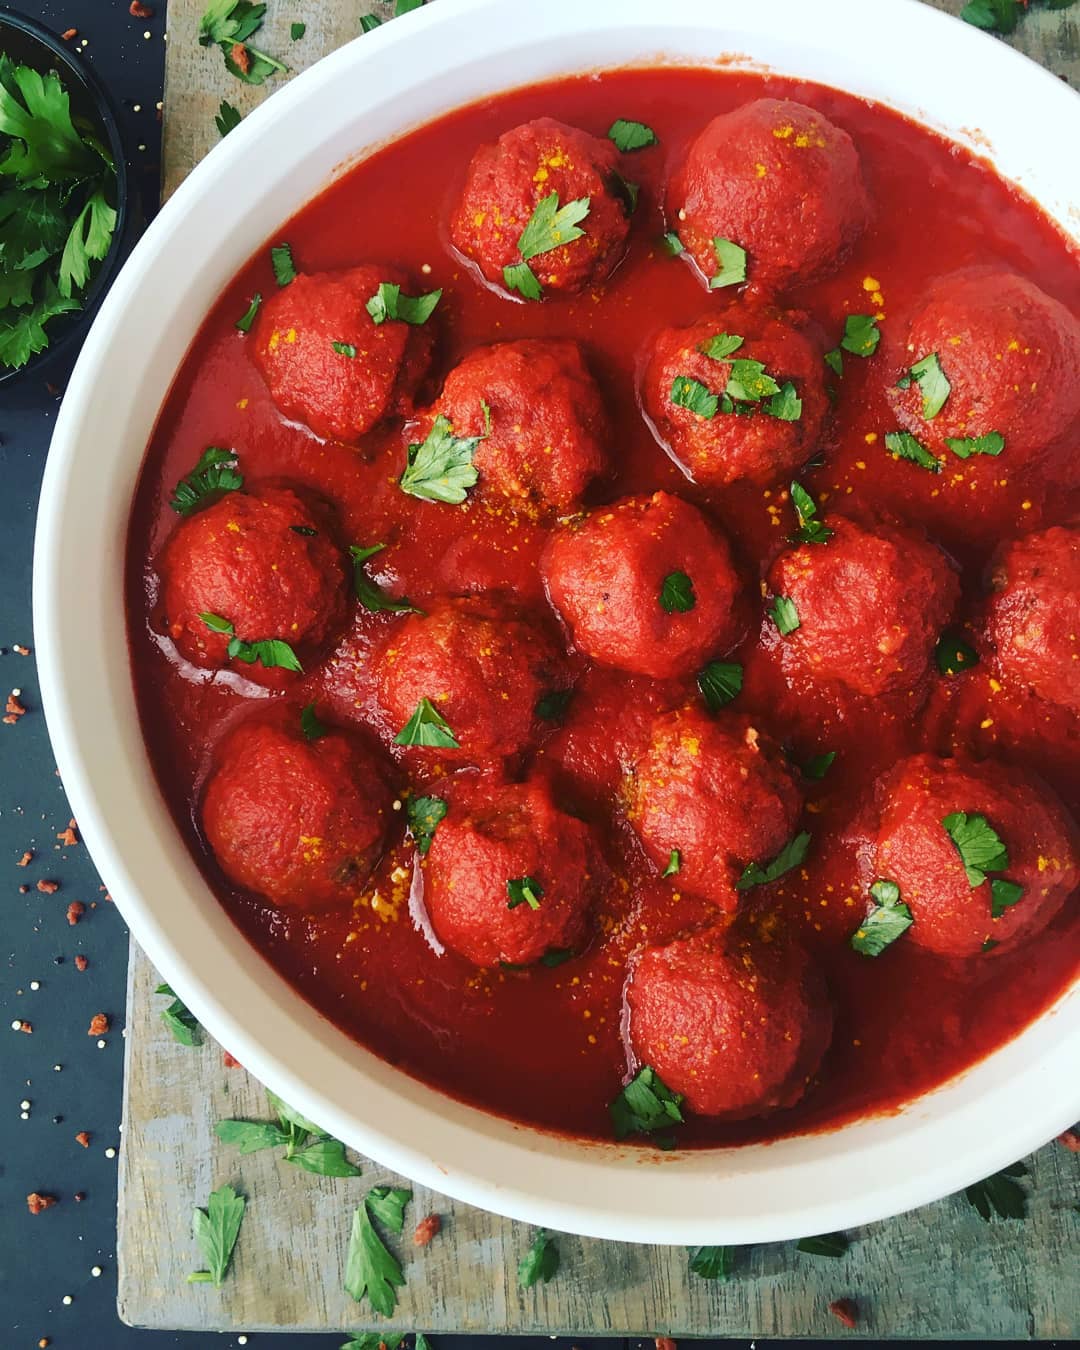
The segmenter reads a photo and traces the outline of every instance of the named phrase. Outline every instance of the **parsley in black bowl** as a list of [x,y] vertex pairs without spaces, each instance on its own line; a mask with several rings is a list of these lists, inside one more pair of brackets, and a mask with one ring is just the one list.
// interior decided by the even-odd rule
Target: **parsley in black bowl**
[[58,37],[32,20],[0,7],[0,384],[51,360],[82,337],[122,257],[129,214],[127,172],[118,128],[106,95],[94,77]]

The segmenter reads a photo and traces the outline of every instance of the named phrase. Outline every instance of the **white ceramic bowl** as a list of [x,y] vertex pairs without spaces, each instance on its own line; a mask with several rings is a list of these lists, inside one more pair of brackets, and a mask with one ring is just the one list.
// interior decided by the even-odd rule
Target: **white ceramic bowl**
[[998,166],[1076,234],[1075,164],[1060,146],[1080,143],[1080,103],[1061,83],[1005,46],[913,0],[757,0],[749,6],[706,0],[544,0],[443,0],[351,43],[275,94],[209,155],[157,217],[116,282],[90,334],[59,415],[42,491],[35,561],[35,627],[43,698],[62,779],[97,866],[140,944],[208,1029],[274,1090],[351,1145],[419,1181],[478,1206],[561,1230],[614,1239],[686,1244],[781,1240],[877,1220],[954,1191],[1036,1148],[1080,1116],[1080,987],[985,1062],[896,1115],[860,1121],[840,1130],[733,1150],[667,1154],[561,1140],[461,1105],[385,1064],[326,1022],[257,956],[210,893],[169,818],[144,751],[129,673],[122,581],[129,503],[155,418],[198,325],[226,282],[284,220],[367,150],[459,105],[501,89],[571,72],[630,63],[736,61],[830,84],[892,105],[991,155]]

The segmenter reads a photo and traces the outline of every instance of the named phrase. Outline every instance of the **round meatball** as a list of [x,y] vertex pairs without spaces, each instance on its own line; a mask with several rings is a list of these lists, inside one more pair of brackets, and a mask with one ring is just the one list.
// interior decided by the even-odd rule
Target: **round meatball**
[[[622,257],[629,232],[630,201],[618,172],[619,156],[613,144],[550,118],[540,118],[507,131],[496,143],[480,147],[471,161],[463,191],[451,221],[451,238],[458,251],[476,264],[488,280],[501,286],[510,285],[503,271],[525,261],[543,292],[577,293],[604,280]],[[580,199],[588,199],[588,210],[577,226],[584,234],[559,245],[559,229],[540,230],[538,240],[525,242],[542,250],[524,260],[520,241],[539,204],[554,194],[561,209]]]
[[664,679],[691,672],[709,656],[721,654],[736,644],[745,626],[739,601],[739,582],[726,540],[692,504],[663,492],[652,496],[627,498],[572,522],[553,535],[540,562],[549,597],[569,625],[576,648],[594,660],[633,673]]
[[824,381],[823,343],[807,329],[800,316],[766,308],[731,306],[713,319],[705,319],[687,328],[662,330],[654,340],[642,386],[643,405],[659,439],[697,483],[720,488],[741,479],[764,484],[793,472],[812,456],[818,445],[829,407]]
[[1080,714],[1080,531],[1073,528],[1055,527],[1010,543],[1002,549],[994,565],[992,581],[994,593],[989,605],[987,634],[1000,675],[1033,689],[1040,698]]
[[534,964],[549,954],[580,950],[586,939],[590,910],[608,876],[589,825],[557,809],[544,782],[504,783],[482,779],[457,783],[449,792],[449,809],[437,829],[423,866],[424,902],[438,942],[479,966]]
[[924,754],[903,760],[874,786],[878,823],[871,856],[876,878],[894,882],[915,920],[904,938],[945,957],[968,958],[1009,949],[1037,934],[1055,917],[1080,882],[1076,831],[1063,806],[1045,785],[1011,765],[965,764]]
[[747,251],[747,279],[756,287],[775,291],[834,271],[866,226],[870,211],[858,155],[850,136],[814,109],[790,100],[761,99],[714,118],[691,144],[685,159],[670,180],[667,211],[684,246],[708,279],[721,271],[714,240],[728,240]]
[[[952,273],[933,284],[908,325],[904,359],[908,369],[889,394],[897,419],[932,451],[959,465],[946,440],[964,441],[996,433],[1004,439],[1001,468],[1035,460],[1080,419],[1080,321],[1060,302],[1023,277],[999,267],[981,266]],[[938,402],[945,387],[933,377],[933,365],[919,378],[910,378],[910,369],[935,356],[949,388],[940,410],[927,418],[927,401]],[[999,476],[991,457],[988,470]]]
[[580,348],[576,342],[551,339],[528,339],[475,349],[448,375],[439,399],[422,418],[419,434],[410,434],[410,441],[423,440],[437,415],[447,418],[458,436],[481,438],[472,458],[483,490],[492,491],[525,508],[565,510],[575,504],[592,479],[604,470],[608,421],[598,388],[586,366]]
[[[413,614],[392,629],[374,656],[380,703],[395,733],[405,729],[424,702],[448,728],[433,744],[437,759],[477,763],[514,754],[526,745],[533,731],[535,706],[542,694],[563,683],[560,660],[545,629],[500,597],[478,596],[439,598],[427,604],[426,614]],[[433,745],[421,738],[406,743]],[[458,744],[445,745],[447,735]]]
[[230,667],[256,682],[276,687],[294,676],[287,666],[228,656],[232,636],[241,640],[249,656],[251,644],[275,639],[287,644],[301,665],[322,651],[344,621],[346,609],[346,570],[343,554],[299,494],[284,486],[269,486],[257,491],[234,491],[184,521],[168,541],[161,559],[162,597],[168,632],[181,655],[193,664],[211,668]]
[[298,710],[290,727],[281,718],[245,720],[222,742],[202,800],[202,829],[221,868],[230,881],[289,911],[308,912],[351,905],[382,855],[393,800],[376,759],[351,736],[335,730],[309,742],[301,733]]
[[802,1098],[827,1049],[832,1033],[833,1014],[824,979],[799,946],[788,943],[708,930],[660,947],[647,948],[632,962],[626,992],[630,1044],[639,1063],[650,1065],[669,1088],[683,1095],[686,1105],[696,1114],[740,1120],[792,1105]]
[[790,600],[799,626],[783,638],[784,648],[814,680],[834,681],[867,697],[913,689],[925,677],[935,644],[958,599],[959,585],[954,569],[940,549],[915,532],[883,524],[867,527],[846,517],[825,513],[824,523],[835,532],[824,544],[804,544],[781,554],[769,569],[768,582],[773,595]]
[[420,293],[407,273],[396,267],[365,264],[342,271],[299,275],[289,284],[275,291],[262,305],[253,332],[255,359],[277,407],[285,417],[304,423],[321,438],[353,443],[390,414],[408,412],[411,398],[429,366],[433,341],[430,324],[416,325],[388,317],[378,324],[366,308],[384,283],[400,287],[402,292],[415,297]]
[[793,835],[802,805],[802,794],[789,767],[770,738],[743,716],[715,719],[698,707],[690,707],[661,715],[652,723],[647,746],[628,772],[624,792],[628,818],[652,861],[663,870],[678,853],[677,885],[726,909],[734,909],[738,899],[734,886],[748,864],[770,862]]

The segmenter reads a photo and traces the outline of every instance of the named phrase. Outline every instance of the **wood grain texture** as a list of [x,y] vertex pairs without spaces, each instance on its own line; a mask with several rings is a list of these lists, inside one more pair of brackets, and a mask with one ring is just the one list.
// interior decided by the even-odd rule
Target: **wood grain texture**
[[[686,1250],[559,1238],[563,1271],[552,1284],[522,1292],[515,1270],[532,1237],[529,1229],[416,1188],[398,1249],[408,1278],[394,1321],[386,1323],[342,1292],[343,1263],[353,1209],[370,1185],[402,1180],[367,1162],[362,1179],[330,1180],[311,1176],[267,1151],[242,1158],[213,1137],[213,1122],[230,1117],[270,1120],[262,1089],[242,1068],[225,1069],[220,1049],[210,1041],[194,1050],[174,1043],[159,1016],[164,1001],[152,993],[158,977],[133,945],[129,977],[124,1143],[121,1155],[118,1252],[120,1316],[135,1326],[204,1330],[327,1330],[404,1329],[535,1333],[830,1337],[838,1331],[827,1304],[840,1296],[857,1300],[861,1335],[882,1338],[1063,1339],[1080,1338],[1080,1287],[1074,1261],[1080,1230],[1080,1167],[1074,1155],[1051,1145],[1032,1159],[1032,1208],[1027,1222],[984,1224],[962,1198],[952,1198],[912,1215],[852,1233],[853,1247],[842,1260],[809,1257],[786,1245],[742,1249],[730,1282],[714,1284],[690,1275]],[[164,135],[164,187],[168,194],[218,139],[213,117],[223,97],[245,112],[282,83],[249,89],[227,74],[219,51],[200,48],[195,37],[205,0],[170,0]],[[291,0],[287,7],[273,2],[257,43],[298,71],[357,34],[360,13],[391,14],[391,0]],[[200,1259],[190,1235],[192,1209],[228,1181],[250,1198],[232,1272],[223,1289],[185,1283]],[[1012,43],[1080,87],[1080,8],[1064,14],[1041,10],[1024,19]],[[444,1231],[428,1249],[413,1249],[409,1236],[416,1221],[430,1212],[442,1215]],[[964,0],[927,0],[938,8],[958,14]],[[290,24],[307,24],[303,39],[290,41]]]

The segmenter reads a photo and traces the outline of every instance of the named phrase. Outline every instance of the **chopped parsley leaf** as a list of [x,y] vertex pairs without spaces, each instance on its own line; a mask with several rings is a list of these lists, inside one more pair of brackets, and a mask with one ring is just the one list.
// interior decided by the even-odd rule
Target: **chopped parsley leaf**
[[1024,889],[1020,884],[1001,878],[993,878],[991,882],[991,917],[995,919],[999,918],[1005,913],[1007,909],[1016,904],[1024,895]]
[[520,878],[510,880],[506,882],[508,897],[507,909],[513,910],[522,904],[527,904],[530,909],[536,912],[540,907],[540,901],[544,893],[544,888],[535,878],[526,875]]
[[811,837],[810,833],[804,831],[795,836],[764,868],[755,862],[748,863],[735,885],[736,891],[744,891],[760,885],[771,884],[782,876],[802,864],[806,856]]
[[1022,1162],[1016,1162],[990,1177],[965,1188],[965,1197],[985,1222],[991,1223],[994,1213],[1004,1219],[1025,1219],[1027,1212],[1027,1193],[1017,1180],[1028,1175],[1028,1170]]
[[372,612],[407,613],[423,613],[406,598],[396,599],[388,595],[382,588],[372,581],[365,568],[365,563],[384,549],[386,545],[378,544],[370,547],[350,546],[349,551],[353,560],[354,576],[354,590],[357,598],[363,607]]
[[572,697],[573,690],[553,690],[542,695],[535,705],[534,715],[542,721],[557,722],[561,720]]
[[[288,70],[284,64],[249,44],[248,39],[262,27],[266,5],[245,0],[211,0],[200,21],[198,40],[203,47],[218,46],[223,55],[226,67],[230,74],[248,84],[259,85],[276,72]],[[242,64],[238,64],[234,51],[238,47],[244,51],[245,58]]]
[[720,289],[745,282],[747,277],[747,256],[745,250],[733,242],[716,236],[713,240],[713,246],[719,270],[709,279],[710,289]]
[[961,11],[960,18],[978,28],[1007,35],[1015,31],[1021,14],[1020,0],[970,0]]
[[406,1284],[399,1261],[387,1248],[372,1224],[367,1201],[356,1208],[346,1257],[344,1289],[357,1303],[367,1297],[373,1308],[384,1317],[391,1316],[397,1303],[396,1289]]
[[658,144],[658,139],[654,131],[648,126],[640,122],[624,119],[616,119],[609,129],[608,136],[620,151],[626,153],[646,148]]
[[395,17],[400,17],[405,14],[413,11],[423,6],[426,0],[396,0],[395,13]]
[[665,878],[678,874],[681,868],[681,852],[677,849],[672,849],[670,855],[668,863],[661,875]]
[[829,751],[812,757],[803,764],[801,771],[804,778],[814,781],[821,781],[826,775],[837,757],[837,751]]
[[908,460],[933,473],[940,473],[942,465],[940,460],[910,433],[906,431],[888,432],[884,438],[885,447],[888,452],[901,459]]
[[417,746],[458,749],[460,746],[449,726],[436,709],[428,698],[424,697],[419,702],[414,712],[406,724],[394,739],[394,744],[402,746]]
[[743,668],[742,664],[714,661],[707,664],[697,675],[697,683],[709,712],[717,712],[734,700],[741,690],[743,683]]
[[559,1251],[554,1239],[545,1229],[539,1229],[528,1251],[518,1264],[518,1283],[523,1288],[533,1287],[539,1280],[546,1283],[553,1279],[558,1272],[560,1261]]
[[234,325],[236,329],[244,333],[249,333],[262,302],[262,293],[256,292],[252,298],[249,307],[245,313]]
[[311,702],[302,709],[300,716],[300,724],[302,733],[307,741],[312,742],[328,734],[330,728],[319,719],[316,713],[315,703]]
[[704,1279],[722,1281],[728,1279],[734,1268],[735,1248],[728,1246],[703,1246],[696,1249],[691,1253],[689,1267],[691,1272]]
[[228,448],[212,446],[205,450],[193,470],[176,484],[170,503],[171,509],[183,516],[189,516],[217,494],[238,490],[243,486],[244,480],[238,469],[238,455]]
[[825,362],[836,375],[843,376],[843,355],[841,349],[837,347],[826,353],[823,358]]
[[947,676],[954,676],[972,668],[980,662],[977,652],[954,632],[947,631],[941,635],[935,649],[935,661],[940,672]]
[[540,964],[548,968],[556,968],[574,957],[575,953],[572,949],[551,948],[540,957]]
[[295,280],[297,273],[294,263],[290,246],[286,241],[271,248],[271,261],[274,277],[279,287],[283,287]]
[[290,26],[290,36],[292,41],[296,41],[302,39],[306,31],[306,24],[303,22],[293,22]]
[[781,635],[786,636],[800,628],[800,619],[794,601],[789,597],[781,595],[775,597],[773,603],[768,612]]
[[[643,1066],[613,1101],[609,1108],[617,1140],[622,1140],[635,1133],[651,1134],[685,1121],[680,1108],[684,1097],[669,1089],[651,1066]],[[674,1147],[669,1136],[655,1141],[662,1147]]]
[[763,409],[766,414],[780,420],[789,422],[798,421],[801,417],[803,404],[801,399],[797,396],[793,382],[788,381],[783,384],[778,392],[766,400]]
[[724,333],[719,333],[711,338],[708,342],[701,345],[699,349],[702,353],[712,359],[722,361],[743,346],[745,340],[742,336]]
[[504,267],[504,280],[508,290],[516,290],[527,299],[537,300],[542,297],[542,288],[538,279],[528,264],[531,259],[572,243],[585,234],[578,223],[588,216],[591,204],[589,197],[573,200],[560,208],[559,195],[557,190],[539,201],[518,241],[518,248],[523,262]]
[[964,438],[944,438],[949,449],[961,459],[982,455],[997,457],[1002,453],[1005,447],[1005,439],[998,431],[992,431],[981,436]]
[[363,34],[369,33],[381,25],[381,19],[377,16],[373,14],[367,14],[360,17],[360,27]]
[[212,1283],[220,1289],[228,1270],[246,1208],[246,1200],[227,1184],[210,1193],[207,1209],[196,1208],[193,1215],[192,1231],[208,1268],[200,1270],[188,1276],[188,1283]]
[[435,796],[409,797],[407,804],[407,819],[418,853],[422,857],[426,856],[431,846],[438,826],[448,813],[448,803],[442,798]]
[[441,414],[436,417],[429,433],[422,443],[409,445],[407,466],[399,481],[400,488],[408,494],[423,500],[457,505],[465,501],[468,489],[475,485],[479,476],[472,459],[482,437],[461,438],[454,435],[451,424],[447,418]]
[[684,571],[674,571],[666,576],[663,581],[659,598],[660,605],[668,614],[689,612],[696,606],[696,600],[692,579]]
[[988,872],[1002,872],[1010,866],[1006,847],[985,816],[979,813],[954,812],[943,818],[941,823],[955,846],[964,865],[968,881],[972,888],[978,887],[986,881]]
[[631,216],[636,211],[640,195],[640,185],[626,178],[616,171],[612,174],[614,190],[623,200],[626,215]]
[[221,616],[210,613],[201,613],[199,617],[212,631],[230,636],[226,651],[228,658],[247,664],[259,663],[265,668],[281,668],[301,673],[303,668],[291,646],[280,639],[267,639],[249,642],[237,637],[232,623]]
[[366,1204],[372,1218],[383,1224],[392,1231],[401,1234],[404,1226],[404,1210],[412,1198],[412,1191],[405,1188],[397,1188],[381,1185],[372,1188],[368,1194]]
[[241,113],[233,105],[222,99],[219,110],[214,119],[219,135],[223,138],[232,130],[239,125],[242,119]]
[[910,367],[910,375],[919,385],[923,398],[922,416],[927,420],[931,420],[938,415],[948,398],[951,386],[941,366],[938,354],[934,351]]
[[516,291],[528,300],[538,301],[542,299],[543,291],[539,281],[527,262],[504,266],[504,282],[508,290]]
[[719,396],[711,392],[704,384],[690,376],[677,376],[673,383],[670,396],[671,403],[688,410],[705,419],[711,419],[715,417],[719,408]]
[[731,399],[742,402],[760,402],[763,398],[780,393],[780,386],[766,371],[765,365],[761,362],[746,358],[734,358],[730,364],[730,372],[725,392]]
[[854,355],[865,358],[873,355],[879,344],[881,335],[873,315],[861,315],[849,314],[845,319],[844,333],[839,346]]
[[412,297],[402,294],[399,284],[381,283],[376,292],[366,303],[366,309],[375,324],[380,325],[389,320],[398,320],[414,326],[421,326],[430,318],[440,301],[443,293],[441,288],[417,297]]
[[679,256],[685,251],[683,245],[677,234],[672,231],[668,231],[662,236],[661,241],[663,247],[670,257],[675,257]]
[[189,1047],[194,1047],[202,1044],[200,1024],[183,1002],[177,998],[169,984],[162,983],[157,986],[154,992],[169,998],[171,1002],[161,1013],[162,1020],[169,1030],[175,1041]]
[[983,953],[987,953],[991,951],[999,945],[999,941],[988,938],[983,941],[980,951]]
[[796,511],[799,528],[791,538],[791,542],[810,544],[825,544],[836,532],[817,519],[817,507],[812,497],[797,481],[793,481],[790,486],[791,499]]
[[333,351],[342,356],[352,359],[356,357],[357,351],[356,347],[351,344],[339,341],[333,340],[331,344]]
[[900,886],[890,880],[880,879],[871,884],[870,893],[874,904],[850,940],[851,948],[863,956],[877,957],[912,925],[914,918],[908,905],[901,902]]
[[850,1246],[850,1240],[843,1234],[837,1233],[806,1237],[797,1242],[797,1250],[808,1254],[833,1258],[840,1258],[847,1252]]

